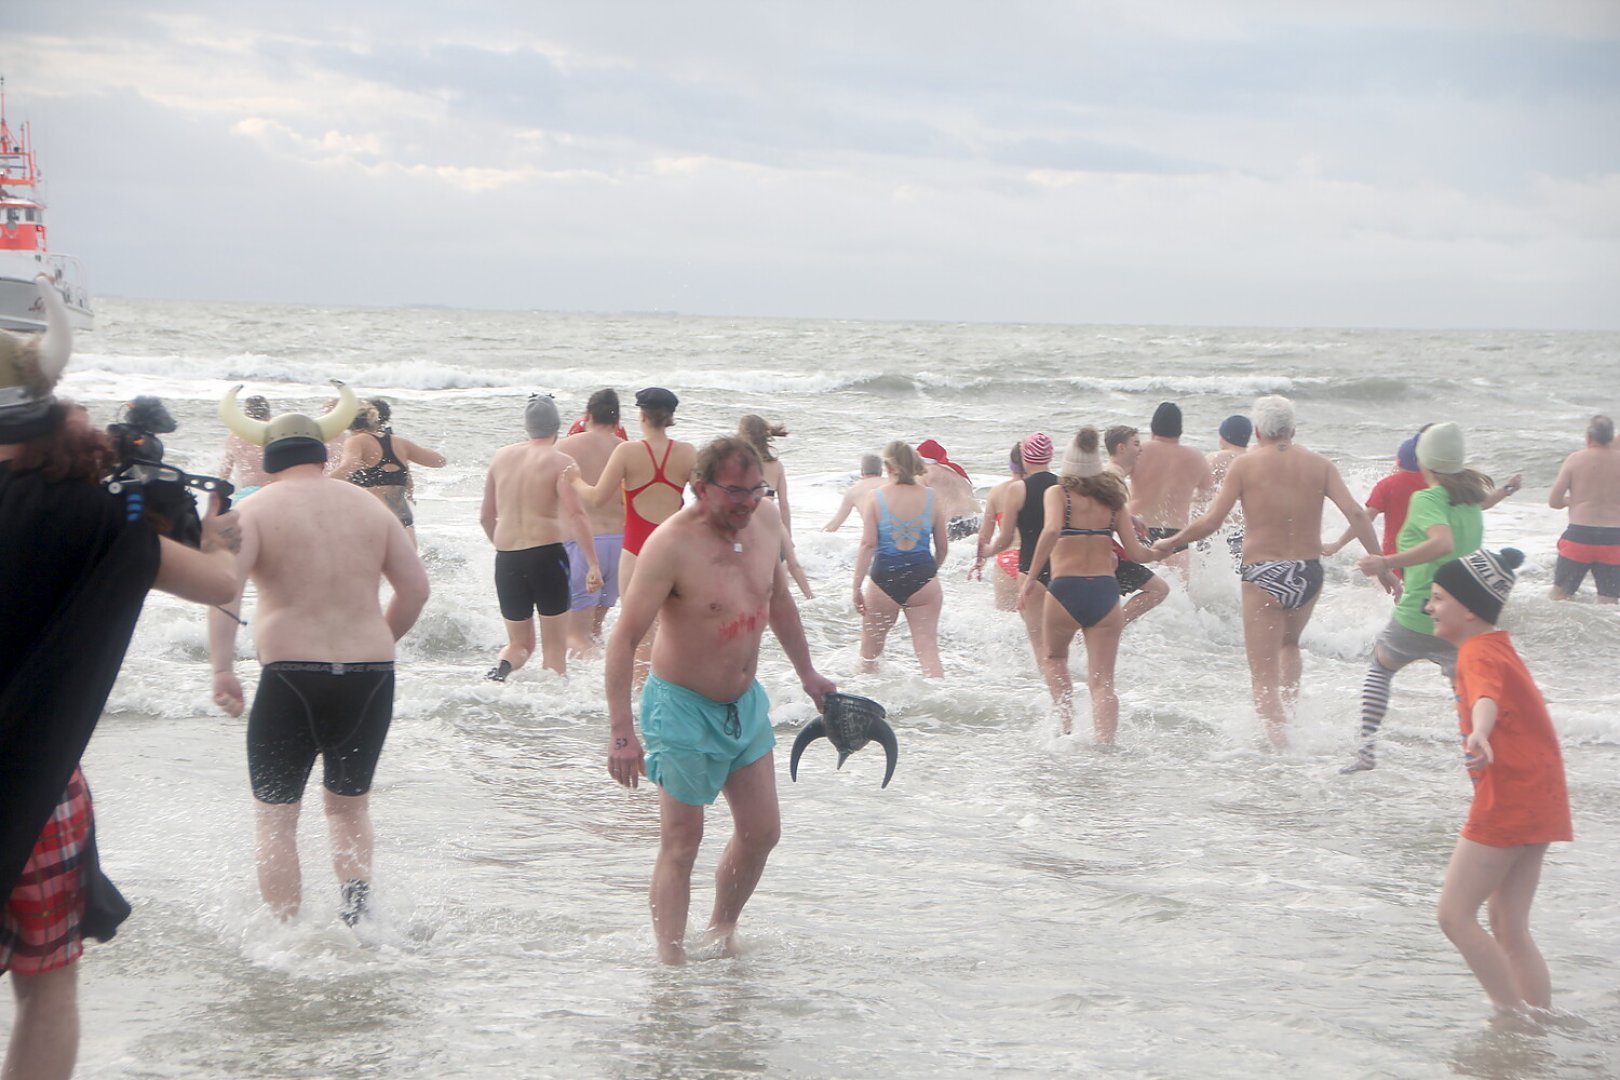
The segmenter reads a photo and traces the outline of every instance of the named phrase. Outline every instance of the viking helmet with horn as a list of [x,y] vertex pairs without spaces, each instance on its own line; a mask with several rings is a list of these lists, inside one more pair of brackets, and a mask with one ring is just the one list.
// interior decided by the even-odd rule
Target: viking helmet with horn
[[71,356],[72,338],[66,308],[59,293],[46,275],[36,276],[36,283],[46,315],[46,328],[44,333],[25,337],[0,331],[0,441],[19,442],[47,433],[53,426],[54,390]]
[[220,405],[220,416],[228,428],[245,441],[264,447],[263,468],[266,473],[275,473],[298,464],[324,464],[328,460],[326,444],[347,429],[360,404],[351,388],[339,380],[330,380],[339,392],[338,404],[318,419],[301,413],[285,413],[266,422],[249,417],[238,404],[237,396],[243,387],[239,384],[228,391]]

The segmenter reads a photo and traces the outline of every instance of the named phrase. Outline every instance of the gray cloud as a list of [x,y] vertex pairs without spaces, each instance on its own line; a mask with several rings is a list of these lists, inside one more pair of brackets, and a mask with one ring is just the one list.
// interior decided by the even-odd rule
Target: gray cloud
[[[1620,150],[1609,136],[1620,101],[1620,8],[1606,3],[1313,5],[1146,0],[1072,8],[1053,4],[593,5],[284,4],[272,9],[161,2],[28,7],[0,55],[14,106],[33,118],[52,183],[55,246],[77,248],[100,289],[132,295],[869,316],[1177,322],[1616,325],[1611,295],[1620,283]],[[487,281],[434,275],[447,264],[483,267]]]

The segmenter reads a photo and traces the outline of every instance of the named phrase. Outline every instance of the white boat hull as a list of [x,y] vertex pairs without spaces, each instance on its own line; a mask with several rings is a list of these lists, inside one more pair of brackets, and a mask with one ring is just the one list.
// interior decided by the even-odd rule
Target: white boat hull
[[14,331],[33,332],[42,331],[45,325],[43,306],[35,282],[36,274],[45,273],[54,280],[66,306],[72,328],[76,330],[89,329],[93,324],[93,313],[83,274],[77,259],[70,256],[28,251],[0,251],[0,328]]

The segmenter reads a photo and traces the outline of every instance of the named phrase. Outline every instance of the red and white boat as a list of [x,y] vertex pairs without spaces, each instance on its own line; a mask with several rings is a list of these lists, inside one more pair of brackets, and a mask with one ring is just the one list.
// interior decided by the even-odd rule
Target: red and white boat
[[91,327],[93,315],[83,273],[77,258],[49,252],[44,205],[29,124],[23,124],[21,138],[15,137],[6,120],[4,82],[0,78],[0,328],[27,331],[43,331],[46,317],[35,277],[43,273],[54,282],[68,310],[70,323],[77,330]]

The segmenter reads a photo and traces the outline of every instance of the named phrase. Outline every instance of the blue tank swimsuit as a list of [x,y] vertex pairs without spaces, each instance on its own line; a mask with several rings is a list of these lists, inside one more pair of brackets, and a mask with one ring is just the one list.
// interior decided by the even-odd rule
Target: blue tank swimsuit
[[[922,514],[904,521],[893,518],[881,491],[874,492],[878,510],[877,535],[877,551],[870,570],[871,581],[902,608],[914,594],[936,576],[937,568],[931,549],[933,491],[928,489]],[[911,548],[903,549],[897,546],[897,540],[912,544]]]

